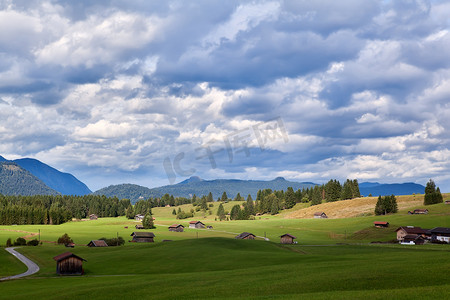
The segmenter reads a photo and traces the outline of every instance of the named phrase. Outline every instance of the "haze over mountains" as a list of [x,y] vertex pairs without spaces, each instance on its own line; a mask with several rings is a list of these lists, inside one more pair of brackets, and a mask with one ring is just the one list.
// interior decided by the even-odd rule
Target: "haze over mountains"
[[[194,176],[177,184],[151,188],[141,186],[134,184],[121,184],[109,186],[94,192],[106,196],[130,199],[134,203],[141,198],[160,197],[167,193],[176,197],[192,197],[194,194],[198,196],[207,195],[210,191],[216,201],[225,190],[229,198],[234,198],[238,192],[243,198],[250,194],[255,200],[257,191],[261,189],[284,190],[291,186],[294,190],[312,187],[317,184],[310,182],[300,182],[290,181],[280,177],[270,181],[256,180],[247,180],[227,179],[205,180]],[[8,195],[60,194],[65,195],[83,195],[92,193],[86,185],[71,174],[62,172],[35,159],[26,158],[9,161],[0,156],[0,193]],[[361,195],[365,196],[392,195],[407,195],[415,193],[424,193],[424,186],[416,183],[406,183],[384,184],[373,182],[364,182],[359,184]]]

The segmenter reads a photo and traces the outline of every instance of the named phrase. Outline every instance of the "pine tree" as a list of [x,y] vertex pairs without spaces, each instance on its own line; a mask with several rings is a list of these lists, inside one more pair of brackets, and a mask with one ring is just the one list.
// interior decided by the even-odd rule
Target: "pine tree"
[[129,219],[134,219],[135,216],[133,207],[130,203],[126,210],[126,217]]
[[222,204],[221,202],[218,208],[217,215],[218,216],[220,221],[224,220],[226,217],[224,208]]
[[150,229],[155,228],[152,215],[151,215],[147,213],[142,221],[142,226],[143,224],[144,229]]
[[288,187],[286,192],[285,195],[285,205],[286,209],[289,209],[295,206],[296,202],[296,199],[295,194],[292,187]]
[[253,200],[250,194],[249,194],[247,198],[246,205],[245,207],[247,211],[247,214],[248,216],[255,215],[255,208]]
[[436,185],[432,179],[430,179],[425,188],[424,203],[424,205],[428,205],[432,204],[441,203],[443,202],[443,198],[439,188],[439,186],[436,190]]
[[221,201],[225,202],[228,201],[228,197],[225,191],[224,191],[222,195]]

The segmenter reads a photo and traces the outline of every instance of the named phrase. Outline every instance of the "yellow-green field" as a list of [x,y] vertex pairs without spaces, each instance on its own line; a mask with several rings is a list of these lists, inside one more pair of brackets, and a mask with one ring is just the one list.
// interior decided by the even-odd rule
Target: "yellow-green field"
[[[39,231],[42,245],[37,247],[23,247],[18,250],[40,265],[41,271],[25,279],[4,282],[0,282],[0,299],[114,299],[119,298],[170,299],[241,298],[246,299],[267,298],[296,299],[300,298],[327,299],[371,298],[378,299],[406,299],[417,298],[444,299],[450,297],[450,287],[448,280],[450,273],[450,245],[407,246],[395,244],[370,244],[371,241],[388,241],[395,238],[395,229],[399,226],[413,225],[425,228],[450,227],[450,205],[440,204],[427,206],[429,215],[408,215],[406,211],[423,206],[412,196],[399,198],[400,213],[384,216],[373,216],[369,212],[349,217],[339,216],[345,201],[334,207],[324,204],[314,207],[312,211],[325,211],[332,219],[292,218],[295,214],[300,215],[312,209],[305,204],[298,204],[294,208],[275,216],[265,215],[246,221],[215,221],[215,215],[218,204],[211,208],[212,213],[197,213],[193,219],[178,220],[172,215],[173,207],[153,208],[156,228],[148,231],[155,232],[155,244],[138,244],[128,242],[137,222],[122,217],[70,222],[60,225],[36,225],[0,226],[0,244],[4,245],[7,239],[20,237],[37,238]],[[68,250],[88,260],[84,263],[85,275],[77,277],[60,277],[56,275],[53,257]],[[0,248],[0,277],[21,273],[26,268],[7,252]],[[119,235],[126,240],[125,247],[89,248],[84,246],[91,240],[103,237],[110,238]],[[77,245],[70,249],[55,244],[56,239],[67,232]],[[289,233],[297,237],[298,245],[279,245],[279,235]],[[255,241],[237,240],[233,236],[244,231],[251,232],[258,237]],[[200,220],[214,229],[190,229],[187,224],[192,220]],[[186,227],[184,232],[168,232],[168,225],[180,222]],[[373,228],[373,221],[388,221],[392,226],[384,229]],[[363,199],[353,201],[361,206],[353,205],[347,211],[356,210],[365,205]],[[235,202],[225,203],[225,210],[230,211]],[[189,211],[193,205],[182,205],[181,210]],[[263,241],[265,236],[271,241]]]

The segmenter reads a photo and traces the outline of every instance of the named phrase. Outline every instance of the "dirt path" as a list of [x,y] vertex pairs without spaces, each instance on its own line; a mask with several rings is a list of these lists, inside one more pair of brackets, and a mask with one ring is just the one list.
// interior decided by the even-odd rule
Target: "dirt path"
[[15,252],[15,247],[12,247],[4,249],[13,255],[23,263],[27,266],[28,270],[26,272],[16,275],[0,278],[0,281],[15,279],[21,278],[27,276],[37,273],[40,270],[37,264],[36,264],[32,261],[23,255],[16,251]]

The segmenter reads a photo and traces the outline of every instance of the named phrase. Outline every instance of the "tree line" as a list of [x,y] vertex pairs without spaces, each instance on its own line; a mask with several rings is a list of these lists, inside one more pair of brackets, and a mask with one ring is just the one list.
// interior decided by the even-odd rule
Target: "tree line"
[[130,200],[126,199],[120,200],[116,197],[109,198],[105,196],[95,195],[74,196],[60,195],[44,195],[24,196],[0,195],[0,225],[10,225],[15,224],[19,225],[28,224],[53,224],[57,225],[69,221],[73,218],[80,219],[88,217],[91,214],[95,214],[99,217],[115,217],[125,215],[126,209],[130,204]]

